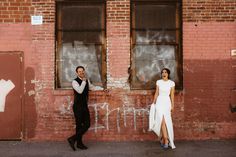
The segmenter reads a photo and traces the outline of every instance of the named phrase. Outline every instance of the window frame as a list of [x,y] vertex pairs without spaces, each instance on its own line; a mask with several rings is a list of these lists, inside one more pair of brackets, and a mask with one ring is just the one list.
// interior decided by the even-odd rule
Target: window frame
[[155,89],[155,87],[151,87],[151,85],[146,85],[144,88],[142,85],[138,85],[141,83],[135,83],[134,78],[135,74],[135,54],[134,49],[135,45],[140,45],[141,43],[137,44],[136,41],[136,35],[135,35],[137,28],[136,30],[135,23],[135,12],[134,5],[175,5],[176,7],[176,41],[172,43],[170,42],[157,42],[153,43],[147,42],[149,43],[143,43],[141,44],[150,45],[174,45],[176,46],[176,50],[175,55],[177,63],[176,66],[177,74],[179,79],[179,83],[176,84],[176,89],[178,90],[182,90],[183,88],[183,59],[182,38],[182,0],[131,0],[130,3],[131,8],[130,10],[131,20],[130,25],[131,49],[131,53],[130,57],[131,61],[131,67],[129,71],[130,76],[129,80],[130,84],[130,88],[133,90],[142,90],[140,89],[150,90]]
[[[66,87],[63,87],[63,81],[61,86],[60,77],[60,72],[59,74],[60,68],[60,59],[60,55],[61,55],[59,51],[62,47],[62,32],[63,34],[61,17],[62,12],[60,7],[63,7],[63,5],[71,5],[75,4],[77,5],[88,6],[101,5],[102,7],[102,20],[101,18],[102,24],[102,28],[100,29],[94,29],[94,32],[101,30],[100,31],[102,35],[102,38],[100,43],[94,43],[95,45],[100,44],[102,48],[101,49],[101,74],[102,86],[105,90],[107,84],[107,80],[106,73],[107,75],[106,56],[106,8],[106,4],[105,0],[80,0],[76,1],[72,0],[56,0],[55,3],[56,10],[55,17],[55,80],[54,85],[55,89],[71,89],[72,87],[71,85]],[[81,30],[76,30],[83,32]],[[83,31],[86,32],[86,30]]]

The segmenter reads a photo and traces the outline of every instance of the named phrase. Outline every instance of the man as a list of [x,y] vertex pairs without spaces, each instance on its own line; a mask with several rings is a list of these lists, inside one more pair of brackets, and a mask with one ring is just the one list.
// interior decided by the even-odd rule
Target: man
[[83,144],[82,139],[83,136],[90,126],[90,116],[88,106],[88,94],[90,89],[96,90],[100,90],[104,89],[102,87],[94,86],[90,83],[90,81],[86,78],[84,66],[78,66],[76,69],[77,77],[72,81],[72,85],[74,92],[74,100],[73,109],[76,125],[76,134],[68,138],[68,141],[71,148],[75,151],[75,144],[77,141],[77,148],[84,150],[89,148]]

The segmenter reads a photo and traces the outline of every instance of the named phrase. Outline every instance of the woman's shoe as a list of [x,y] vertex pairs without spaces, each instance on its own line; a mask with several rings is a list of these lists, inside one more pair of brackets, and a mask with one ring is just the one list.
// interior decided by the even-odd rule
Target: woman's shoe
[[162,137],[160,140],[160,146],[163,147],[164,145],[164,139]]
[[158,142],[160,142],[160,146],[163,147],[164,144],[163,143],[162,139]]
[[165,145],[161,142],[160,141],[160,146],[163,147]]
[[163,144],[162,148],[163,146],[163,149],[168,149],[169,145],[167,144]]

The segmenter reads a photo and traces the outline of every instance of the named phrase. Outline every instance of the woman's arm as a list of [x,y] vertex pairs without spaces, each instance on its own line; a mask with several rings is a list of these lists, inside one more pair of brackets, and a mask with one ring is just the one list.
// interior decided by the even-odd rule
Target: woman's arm
[[175,110],[174,109],[174,99],[175,87],[171,87],[171,91],[170,95],[171,101],[171,111]]
[[156,85],[156,89],[154,97],[153,104],[156,104],[156,100],[159,94],[159,87],[160,86]]

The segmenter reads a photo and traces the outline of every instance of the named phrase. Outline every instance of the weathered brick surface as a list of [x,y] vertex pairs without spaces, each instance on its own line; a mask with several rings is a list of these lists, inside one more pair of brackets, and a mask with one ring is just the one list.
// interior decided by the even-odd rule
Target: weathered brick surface
[[53,0],[7,0],[1,0],[0,5],[0,13],[1,11],[0,18],[0,22],[7,23],[27,23],[31,21],[31,15],[41,15],[45,18],[43,20],[44,22],[45,23],[51,23],[55,21],[55,17],[54,19],[55,13],[55,1]]
[[236,1],[234,0],[188,0],[183,0],[183,19],[185,22],[189,22],[202,21],[207,22],[211,21],[224,22],[230,21],[231,22],[235,22],[236,18],[236,11],[235,7],[236,5]]
[[32,5],[31,0],[1,0],[0,5],[0,13],[1,11],[0,18],[0,22],[5,23],[22,23],[30,22],[30,15],[33,14],[34,8]]
[[[230,112],[229,107],[231,93],[231,89],[236,87],[235,76],[235,72],[231,66],[231,60],[230,51],[236,48],[236,38],[235,9],[231,8],[236,5],[234,0],[222,0],[218,1],[208,0],[183,0],[183,75],[184,89],[175,93],[175,111],[173,115],[173,119],[176,139],[191,139],[236,138],[236,114]],[[0,51],[24,51],[25,82],[23,130],[25,140],[63,140],[74,132],[74,123],[73,114],[71,108],[73,101],[73,94],[71,90],[54,90],[55,72],[55,39],[54,35],[55,9],[55,2],[50,0],[35,0],[29,1],[5,0],[0,3]],[[86,135],[86,139],[97,140],[153,140],[157,137],[152,133],[148,132],[148,114],[149,106],[152,102],[154,90],[131,90],[128,81],[128,69],[130,66],[130,1],[124,0],[115,1],[107,0],[107,8],[106,15],[107,67],[107,84],[109,92],[98,91],[90,93],[89,106],[91,114],[91,129]],[[38,26],[31,26],[30,21],[30,15],[43,15],[44,23]],[[221,7],[217,7],[220,3]]]
[[108,69],[107,74],[108,85],[106,85],[110,88],[117,87],[119,88],[122,87],[119,82],[121,82],[125,88],[127,88],[128,76],[128,69],[130,65],[130,9],[130,2],[126,0],[121,0],[117,1],[107,1],[107,20],[106,24],[107,30],[107,57]]

